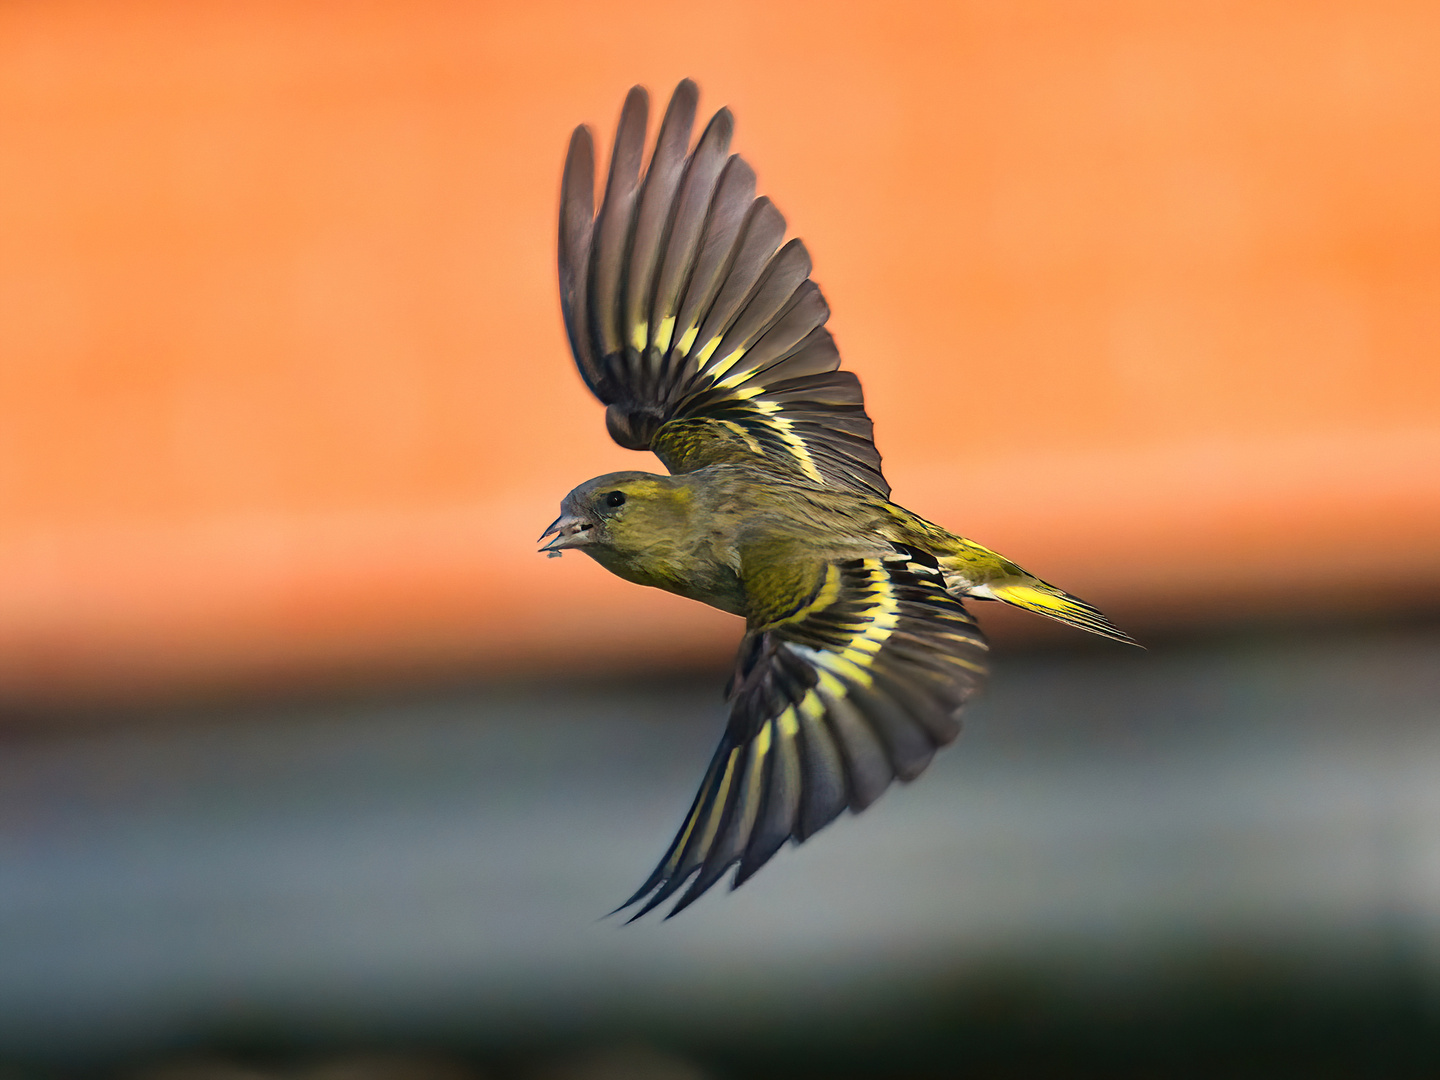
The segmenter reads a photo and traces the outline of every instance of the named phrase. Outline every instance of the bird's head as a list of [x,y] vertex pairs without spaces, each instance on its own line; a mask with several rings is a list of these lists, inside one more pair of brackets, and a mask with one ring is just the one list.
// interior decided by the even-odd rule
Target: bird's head
[[688,516],[691,492],[679,478],[641,472],[618,472],[593,479],[573,489],[562,501],[561,514],[539,538],[554,537],[539,550],[555,555],[566,549],[579,548],[606,565],[615,559],[637,558],[675,532]]

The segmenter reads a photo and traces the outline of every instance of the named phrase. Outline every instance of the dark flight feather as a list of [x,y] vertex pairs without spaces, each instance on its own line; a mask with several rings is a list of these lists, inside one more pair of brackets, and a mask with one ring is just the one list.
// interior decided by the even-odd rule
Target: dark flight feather
[[620,355],[626,339],[621,320],[621,293],[625,278],[629,242],[648,122],[649,100],[645,89],[637,86],[630,91],[624,103],[611,156],[604,198],[595,223],[590,262],[590,327],[597,355],[608,365],[613,365]]
[[651,345],[662,355],[667,354],[673,341],[675,324],[665,322],[678,316],[683,293],[693,271],[712,198],[725,163],[733,128],[733,120],[728,110],[721,109],[708,124],[687,164],[675,206],[655,292],[655,299],[649,320]]
[[559,263],[562,312],[572,350],[587,387],[604,400],[608,400],[588,329],[588,268],[594,217],[594,149],[592,136],[586,127],[580,125],[573,133],[563,172],[559,237]]
[[685,355],[693,353],[704,366],[726,330],[784,240],[786,224],[784,218],[767,197],[762,196],[752,203],[741,230],[738,244],[726,266],[720,287],[692,343],[683,339],[676,347]]
[[648,349],[650,328],[649,317],[654,295],[655,278],[664,250],[676,195],[686,165],[690,136],[698,100],[698,88],[688,78],[679,84],[664,114],[651,162],[647,168],[628,259],[628,272],[622,324],[630,331],[629,348],[643,354]]

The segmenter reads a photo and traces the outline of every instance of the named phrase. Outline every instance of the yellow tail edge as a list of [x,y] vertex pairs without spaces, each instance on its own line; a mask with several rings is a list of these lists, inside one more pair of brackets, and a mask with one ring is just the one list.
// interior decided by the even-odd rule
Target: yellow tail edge
[[995,599],[1098,635],[1123,643],[1139,646],[1138,642],[1115,626],[1097,609],[1080,599],[1046,584],[1017,582],[1012,584],[990,583],[986,591]]

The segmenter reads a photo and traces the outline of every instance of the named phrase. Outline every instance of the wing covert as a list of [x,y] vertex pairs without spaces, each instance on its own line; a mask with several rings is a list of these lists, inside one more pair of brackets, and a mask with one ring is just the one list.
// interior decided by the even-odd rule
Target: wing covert
[[891,554],[834,562],[814,560],[806,567],[767,560],[763,570],[747,575],[747,589],[769,590],[766,614],[750,621],[729,691],[730,722],[682,826],[658,867],[622,908],[643,902],[636,919],[690,884],[666,918],[681,911],[736,866],[732,889],[743,883],[789,839],[800,844],[846,809],[862,811],[895,779],[910,781],[926,767],[936,750],[958,736],[957,711],[984,679],[986,644],[982,634],[959,600],[948,594],[933,556],[896,544]]
[[562,309],[575,361],[588,387],[607,406],[606,425],[617,443],[631,449],[652,449],[672,473],[722,462],[758,461],[807,481],[889,496],[857,377],[839,370],[839,354],[827,329],[829,308],[812,280],[809,253],[797,238],[784,243],[785,219],[766,197],[755,198],[755,172],[737,155],[728,154],[734,121],[727,109],[717,112],[692,150],[688,149],[699,95],[693,81],[680,82],[667,108],[648,167],[642,171],[649,103],[643,87],[632,88],[623,106],[599,212],[595,212],[594,140],[582,125],[572,137],[562,180],[559,257]]

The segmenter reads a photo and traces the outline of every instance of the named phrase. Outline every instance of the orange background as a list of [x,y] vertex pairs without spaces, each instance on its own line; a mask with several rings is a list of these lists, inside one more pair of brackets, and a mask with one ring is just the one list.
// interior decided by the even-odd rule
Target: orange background
[[698,79],[705,113],[727,103],[737,115],[736,146],[812,252],[844,359],[863,379],[896,498],[1092,600],[1143,636],[1206,621],[1434,608],[1440,582],[1440,4],[1414,3],[773,3],[176,3],[9,3],[0,10],[0,696],[12,707],[321,679],[627,667],[723,656],[738,633],[732,618],[615,580],[585,558],[539,559],[532,543],[571,485],[610,469],[653,466],[613,445],[569,361],[555,295],[554,235],[560,161],[573,124],[594,124],[605,149],[626,87],[645,82],[661,104],[681,76]]

